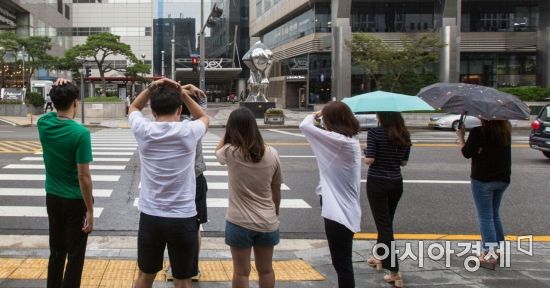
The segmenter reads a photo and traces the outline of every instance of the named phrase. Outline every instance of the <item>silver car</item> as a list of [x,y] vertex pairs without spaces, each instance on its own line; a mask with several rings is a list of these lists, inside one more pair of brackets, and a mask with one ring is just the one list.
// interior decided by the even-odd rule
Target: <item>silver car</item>
[[[434,116],[430,117],[430,122],[429,120],[428,126],[432,128],[451,129],[455,131],[458,130],[459,123],[461,115],[455,114],[443,114],[445,115]],[[465,119],[465,129],[471,129],[478,126],[481,126],[481,122],[479,118],[472,116],[467,115]],[[517,124],[517,120],[510,120],[511,126],[516,128]]]
[[361,131],[362,130],[367,130],[367,129],[379,127],[379,124],[375,113],[359,113],[354,115],[359,122]]

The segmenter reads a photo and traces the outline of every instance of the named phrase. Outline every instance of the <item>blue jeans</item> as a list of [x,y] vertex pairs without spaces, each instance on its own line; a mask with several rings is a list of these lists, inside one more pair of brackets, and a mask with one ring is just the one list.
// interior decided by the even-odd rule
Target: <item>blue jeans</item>
[[488,251],[490,247],[497,248],[500,241],[504,241],[504,233],[499,213],[499,209],[504,192],[509,185],[509,183],[499,181],[489,182],[482,182],[471,178],[471,187],[478,215],[478,220],[480,227],[482,242],[482,248],[484,251]]

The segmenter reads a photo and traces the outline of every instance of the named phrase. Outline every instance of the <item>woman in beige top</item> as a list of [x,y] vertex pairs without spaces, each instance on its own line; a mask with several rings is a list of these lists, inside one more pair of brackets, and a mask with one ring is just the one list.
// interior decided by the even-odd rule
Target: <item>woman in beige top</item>
[[254,247],[255,265],[259,275],[259,288],[272,288],[275,284],[275,277],[272,267],[273,247],[279,243],[279,225],[278,218],[281,195],[280,191],[282,176],[278,154],[274,148],[264,144],[263,140],[255,119],[251,111],[245,108],[235,109],[230,115],[226,127],[226,132],[216,148],[216,156],[221,165],[228,165],[229,187],[229,203],[226,215],[225,243],[231,247],[234,268],[232,283],[233,288],[249,288],[249,277],[251,269],[250,262],[251,249]]

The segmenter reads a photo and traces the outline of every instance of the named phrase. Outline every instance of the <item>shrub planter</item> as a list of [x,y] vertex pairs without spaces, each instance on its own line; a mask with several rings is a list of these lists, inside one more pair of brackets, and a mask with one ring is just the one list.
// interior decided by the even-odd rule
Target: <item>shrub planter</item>
[[272,108],[266,111],[264,115],[264,124],[277,124],[284,125],[284,113],[282,109],[278,109]]
[[44,108],[45,107],[41,106],[28,105],[28,109],[31,114],[32,112],[32,115],[40,115],[44,113]]

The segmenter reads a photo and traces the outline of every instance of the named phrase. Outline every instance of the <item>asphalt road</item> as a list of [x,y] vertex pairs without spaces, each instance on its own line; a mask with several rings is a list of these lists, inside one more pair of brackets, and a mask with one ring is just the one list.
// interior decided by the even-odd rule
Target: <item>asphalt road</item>
[[[462,158],[454,142],[454,132],[420,130],[413,133],[414,145],[409,163],[404,169],[405,191],[396,215],[395,233],[432,234],[478,234],[478,228],[469,183],[469,161]],[[108,170],[92,170],[92,174],[117,179],[113,181],[94,181],[94,190],[103,191],[96,198],[95,206],[102,209],[95,221],[95,233],[99,235],[135,235],[138,227],[138,212],[134,202],[139,193],[139,157],[129,130],[93,129],[94,152],[106,152],[113,155],[95,155],[96,160],[105,159],[92,163]],[[283,168],[284,182],[288,189],[283,191],[286,208],[282,208],[280,219],[283,238],[322,238],[324,234],[318,197],[313,193],[318,181],[317,165],[309,146],[297,128],[274,130],[262,130],[264,139],[278,150]],[[514,136],[512,183],[506,193],[501,210],[506,233],[517,235],[550,235],[550,216],[548,209],[550,188],[549,177],[550,159],[546,159],[542,154],[527,147],[527,130],[516,130]],[[47,219],[40,208],[44,206],[44,196],[30,196],[26,194],[44,187],[42,181],[26,179],[43,174],[43,169],[27,169],[25,165],[41,165],[40,156],[30,151],[23,153],[0,152],[0,229],[0,234],[47,234]],[[226,167],[213,166],[216,159],[205,159],[210,162],[208,169],[213,175],[206,175],[210,188],[208,194],[211,206],[208,211],[210,222],[203,226],[206,235],[219,236],[223,234],[225,207],[227,192],[223,187],[228,177],[223,175]],[[25,142],[38,141],[36,128],[0,126],[0,142],[22,147],[15,140]],[[362,232],[376,232],[366,197],[363,183],[361,205],[363,209]],[[213,156],[211,145],[224,133],[224,129],[210,129],[205,139],[205,155]],[[30,214],[38,217],[20,216],[25,210]],[[363,167],[362,178],[366,177],[367,167]],[[363,144],[366,134],[361,134]],[[14,174],[25,174],[15,178]]]

